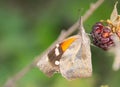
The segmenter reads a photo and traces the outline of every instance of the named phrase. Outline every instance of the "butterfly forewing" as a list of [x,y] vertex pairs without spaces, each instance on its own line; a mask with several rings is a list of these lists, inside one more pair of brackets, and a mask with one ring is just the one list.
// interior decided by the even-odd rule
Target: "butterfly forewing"
[[[78,36],[79,38],[74,41],[70,46],[64,53],[62,56],[62,58],[60,60],[60,71],[63,76],[68,79],[73,79],[78,78],[87,77],[91,76],[92,72],[91,57],[90,50],[88,47],[89,52],[88,50],[89,54],[87,56],[87,52],[84,52],[83,51],[84,49],[82,45],[83,45],[82,43],[82,39],[80,35]],[[84,53],[84,55],[82,54]]]

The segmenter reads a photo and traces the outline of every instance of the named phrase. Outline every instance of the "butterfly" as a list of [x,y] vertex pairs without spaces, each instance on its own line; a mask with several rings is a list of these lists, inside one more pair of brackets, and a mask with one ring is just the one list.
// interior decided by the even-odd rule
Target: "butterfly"
[[85,31],[84,27],[83,26],[81,21],[80,23],[80,27],[79,31],[80,30],[79,34],[69,37],[66,39],[62,41],[61,41],[55,45],[52,49],[37,62],[37,67],[44,73],[48,76],[50,77],[51,76],[55,73],[57,73],[55,72],[61,73],[62,76],[67,79],[70,80],[78,78],[83,78],[90,77],[92,74],[92,66],[91,55],[90,44],[90,40],[88,36]]

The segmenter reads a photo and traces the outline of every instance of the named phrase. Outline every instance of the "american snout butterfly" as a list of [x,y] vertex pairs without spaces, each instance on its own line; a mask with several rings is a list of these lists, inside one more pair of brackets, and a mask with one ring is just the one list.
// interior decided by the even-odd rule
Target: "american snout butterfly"
[[66,78],[67,79],[73,79],[86,77],[90,77],[92,74],[92,69],[91,56],[90,45],[90,41],[88,35],[86,34],[82,24],[82,21],[80,24],[80,33],[77,35],[72,36],[62,41],[55,45],[53,49],[51,50],[38,61],[37,65],[40,69],[42,71],[48,76],[52,76],[55,72],[58,72],[62,74],[62,76]]

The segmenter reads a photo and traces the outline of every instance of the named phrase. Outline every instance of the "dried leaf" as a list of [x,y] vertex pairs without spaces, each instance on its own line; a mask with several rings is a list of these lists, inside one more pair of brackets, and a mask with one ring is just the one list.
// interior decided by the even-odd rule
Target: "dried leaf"
[[118,16],[118,12],[116,7],[118,3],[117,1],[114,6],[114,8],[111,14],[110,19],[112,22],[115,22]]
[[113,36],[114,40],[113,38],[115,45],[115,46],[112,50],[113,54],[114,52],[115,57],[113,65],[113,70],[119,70],[120,68],[120,15],[118,15],[117,6],[118,2],[116,2],[114,6],[114,8],[110,17],[110,22],[107,22],[111,25],[113,26],[110,26],[112,30],[114,35]]
[[114,36],[114,40],[115,46],[112,50],[112,52],[113,52],[115,56],[113,64],[113,70],[115,70],[116,71],[120,69],[120,42],[119,38],[115,33]]

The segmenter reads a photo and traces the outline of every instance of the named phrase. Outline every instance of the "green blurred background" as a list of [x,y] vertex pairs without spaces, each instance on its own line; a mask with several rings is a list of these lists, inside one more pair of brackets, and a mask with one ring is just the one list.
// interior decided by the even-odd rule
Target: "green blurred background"
[[[68,29],[71,25],[77,21],[80,16],[79,13],[79,9],[82,16],[88,9],[91,3],[96,2],[96,0],[0,0],[0,87],[4,84],[7,79],[12,76],[34,60],[34,58],[40,54],[42,52],[57,38],[60,33],[62,29]],[[91,50],[92,52],[93,72],[93,76],[90,78],[79,79],[72,81],[68,81],[61,76],[60,74],[55,74],[53,77],[49,78],[44,75],[38,68],[36,68],[27,73],[22,79],[17,82],[17,87],[99,87],[102,85],[107,85],[110,87],[120,87],[120,70],[116,72],[112,70],[113,57],[115,57],[113,55],[93,46]],[[113,9],[114,3],[120,0],[105,0],[105,1],[92,15],[86,22],[85,20],[84,26],[88,34],[91,30],[92,25],[102,19],[108,19]],[[120,1],[117,7],[118,7],[118,11],[120,12]]]

